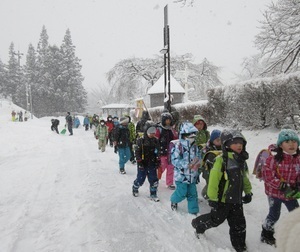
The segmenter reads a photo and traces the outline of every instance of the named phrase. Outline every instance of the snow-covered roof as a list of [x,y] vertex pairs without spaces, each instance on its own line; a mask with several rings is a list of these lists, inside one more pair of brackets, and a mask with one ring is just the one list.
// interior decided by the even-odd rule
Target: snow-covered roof
[[[150,87],[147,93],[148,95],[153,94],[165,93],[164,92],[164,76],[163,74],[151,88]],[[185,91],[183,87],[179,84],[173,76],[170,76],[170,85],[171,93],[185,93]],[[167,84],[166,91],[167,93],[168,91],[168,86]]]
[[102,109],[114,109],[118,108],[116,109],[123,108],[134,108],[134,106],[127,104],[108,104],[104,106],[102,106]]

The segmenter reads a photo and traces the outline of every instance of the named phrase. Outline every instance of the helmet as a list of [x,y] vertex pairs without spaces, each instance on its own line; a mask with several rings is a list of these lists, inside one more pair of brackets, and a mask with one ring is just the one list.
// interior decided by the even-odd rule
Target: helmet
[[167,119],[170,119],[172,123],[172,119],[173,119],[171,114],[168,112],[163,112],[161,115],[161,122],[163,126],[166,126],[166,123],[165,123]]
[[229,129],[231,130],[226,129],[222,131],[221,136],[221,140],[222,148],[225,149],[232,140],[239,138],[243,140],[243,143],[244,147],[246,146],[247,142],[245,139],[245,138],[239,130]]
[[199,131],[198,130],[191,122],[185,121],[187,122],[183,122],[180,126],[179,134],[182,135],[186,135],[195,134]]

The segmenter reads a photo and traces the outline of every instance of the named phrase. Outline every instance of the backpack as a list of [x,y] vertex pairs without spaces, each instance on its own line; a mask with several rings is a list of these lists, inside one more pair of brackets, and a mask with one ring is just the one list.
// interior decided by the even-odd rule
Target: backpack
[[273,152],[277,151],[276,150],[276,146],[275,144],[271,144],[267,149],[262,149],[258,154],[255,161],[253,170],[252,174],[256,175],[256,178],[260,180],[261,182],[262,178],[263,168],[266,163],[266,161],[269,156],[273,156]]
[[[203,173],[203,171],[207,171],[209,172],[211,168],[209,167],[207,163],[208,155],[209,154],[213,154],[214,156],[214,157],[213,162],[218,155],[222,154],[222,150],[210,150],[204,153],[202,151],[202,159],[201,166],[200,168]],[[212,161],[212,165],[213,163]]]

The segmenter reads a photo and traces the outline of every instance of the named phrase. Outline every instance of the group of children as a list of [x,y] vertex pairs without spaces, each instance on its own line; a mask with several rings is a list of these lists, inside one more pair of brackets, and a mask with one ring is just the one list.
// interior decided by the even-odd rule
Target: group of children
[[[197,186],[201,173],[204,180],[204,185],[201,194],[207,201],[212,210],[208,213],[196,216],[191,223],[198,237],[208,229],[219,226],[226,220],[230,228],[229,232],[232,245],[236,251],[247,251],[246,240],[246,222],[242,204],[251,203],[253,197],[251,184],[249,178],[249,170],[246,162],[249,157],[246,149],[247,141],[240,131],[233,129],[220,130],[216,129],[209,133],[205,119],[197,114],[192,122],[187,121],[180,123],[177,132],[171,112],[162,112],[160,124],[151,121],[148,112],[144,111],[142,120],[137,123],[136,132],[130,117],[126,115],[115,122],[111,130],[111,140],[119,156],[119,165],[120,173],[125,174],[125,163],[131,159],[136,160],[137,166],[137,176],[132,185],[132,193],[134,197],[139,197],[139,188],[148,179],[151,200],[159,201],[157,194],[158,183],[163,173],[166,169],[166,184],[169,189],[174,190],[170,197],[171,210],[176,211],[180,202],[187,198],[188,213],[196,215],[199,213]],[[283,129],[279,134],[277,144],[276,154],[269,156],[263,169],[263,177],[266,193],[269,203],[269,212],[262,226],[261,241],[267,244],[276,245],[276,240],[274,236],[274,226],[280,217],[281,205],[285,205],[289,212],[299,207],[298,198],[300,198],[300,153],[299,149],[300,141],[296,131],[289,129]],[[107,131],[104,138],[99,132],[95,133],[102,142],[101,148],[106,145],[109,133],[109,128],[106,124],[114,120],[110,116],[107,121],[100,121],[100,127],[105,127]]]

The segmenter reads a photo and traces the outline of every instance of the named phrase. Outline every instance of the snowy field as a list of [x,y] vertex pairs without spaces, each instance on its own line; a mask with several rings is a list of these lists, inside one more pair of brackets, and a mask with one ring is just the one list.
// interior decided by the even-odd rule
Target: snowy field
[[[134,198],[131,193],[132,183],[136,175],[136,167],[129,162],[126,166],[127,175],[118,174],[118,157],[109,146],[104,154],[99,151],[92,131],[85,131],[82,126],[74,131],[74,136],[59,135],[50,130],[50,117],[39,119],[34,118],[26,122],[12,122],[10,114],[14,108],[18,112],[18,107],[6,101],[0,101],[0,137],[2,146],[0,156],[0,252],[28,252],[43,251],[68,252],[131,251],[136,252],[153,251],[226,252],[233,251],[230,241],[227,222],[216,228],[208,230],[199,240],[195,238],[190,222],[195,216],[188,214],[186,202],[180,203],[177,212],[171,211],[169,198],[172,192],[165,187],[164,176],[160,183],[158,195],[162,201],[156,203],[149,200],[149,185],[147,181],[140,189],[140,197]],[[251,175],[254,197],[252,202],[244,207],[247,224],[247,244],[249,252],[276,251],[273,247],[260,243],[261,225],[268,212],[267,198],[264,193],[263,183]],[[248,142],[247,147],[250,157],[248,162],[251,172],[255,158],[259,150],[276,141],[278,131],[269,129],[261,131],[242,131]],[[199,201],[201,214],[210,211],[206,201],[200,198]],[[65,118],[59,118],[61,122],[59,130],[63,128]],[[203,179],[198,186],[199,196],[204,181]],[[282,216],[287,214],[287,210],[283,207]],[[209,127],[210,130],[219,127]]]

